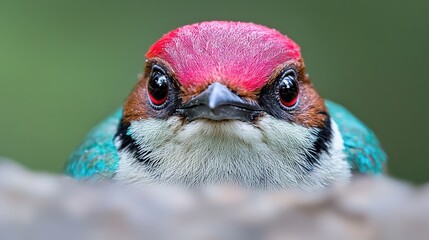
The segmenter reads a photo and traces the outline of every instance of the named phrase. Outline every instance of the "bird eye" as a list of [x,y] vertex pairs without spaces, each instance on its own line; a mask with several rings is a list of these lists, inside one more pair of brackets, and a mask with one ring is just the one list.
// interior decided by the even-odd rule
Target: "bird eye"
[[164,72],[156,67],[155,66],[152,70],[148,84],[148,95],[151,102],[155,107],[158,107],[165,103],[168,97],[169,86],[168,85],[168,78]]
[[279,87],[279,95],[280,101],[282,105],[289,109],[295,106],[298,100],[299,92],[299,87],[295,71],[293,70],[287,70],[281,77]]

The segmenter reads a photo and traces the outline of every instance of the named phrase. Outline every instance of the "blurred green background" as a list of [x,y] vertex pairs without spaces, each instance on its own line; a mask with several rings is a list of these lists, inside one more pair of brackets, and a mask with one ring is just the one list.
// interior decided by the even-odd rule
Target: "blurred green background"
[[429,51],[429,1],[312,1],[229,1],[225,0],[207,1],[133,1],[80,0],[70,1],[46,0],[3,0],[0,4],[0,155],[13,159],[33,169],[54,172],[60,172],[69,153],[76,148],[90,128],[121,105],[136,82],[138,73],[142,70],[144,54],[150,45],[168,31],[183,25],[206,20],[235,20],[256,22],[279,30],[293,39],[301,46],[309,74],[321,95],[345,105],[376,132],[390,158],[388,168],[393,176],[417,183],[429,181],[429,158],[427,153],[428,125],[427,75]]

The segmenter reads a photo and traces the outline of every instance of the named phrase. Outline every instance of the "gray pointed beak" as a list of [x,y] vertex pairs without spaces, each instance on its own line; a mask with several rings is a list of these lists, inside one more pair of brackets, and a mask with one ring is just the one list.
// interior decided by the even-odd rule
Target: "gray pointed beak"
[[214,120],[230,120],[253,121],[255,117],[259,115],[262,110],[257,103],[250,102],[243,99],[229,90],[227,87],[220,83],[214,82],[203,92],[189,100],[188,102],[183,104],[177,111],[189,121],[197,119],[202,119],[202,118]]

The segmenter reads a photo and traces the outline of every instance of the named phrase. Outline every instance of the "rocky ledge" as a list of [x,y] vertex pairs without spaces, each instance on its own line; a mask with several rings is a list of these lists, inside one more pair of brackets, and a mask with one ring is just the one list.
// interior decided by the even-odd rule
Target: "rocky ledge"
[[283,192],[259,193],[242,191],[227,187],[219,187],[196,192],[158,187],[137,188],[112,184],[92,184],[77,182],[64,176],[36,173],[31,172],[11,162],[2,161],[0,165],[0,239],[103,239],[247,239],[368,239],[429,239],[429,185],[417,187],[386,177],[360,177],[350,184],[320,193],[306,195]]

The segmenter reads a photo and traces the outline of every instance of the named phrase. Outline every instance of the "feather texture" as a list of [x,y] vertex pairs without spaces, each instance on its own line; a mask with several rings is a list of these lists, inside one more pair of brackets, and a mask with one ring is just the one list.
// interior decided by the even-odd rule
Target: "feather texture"
[[119,158],[117,152],[117,150],[114,144],[114,137],[117,131],[118,125],[122,115],[122,108],[102,122],[91,131],[80,146],[69,158],[69,160],[66,165],[65,173],[77,179],[96,178],[94,179],[108,178],[112,178],[118,167]]
[[337,124],[338,126],[344,142],[344,150],[347,156],[347,160],[352,167],[354,171],[362,173],[381,173],[383,169],[383,163],[386,161],[387,157],[380,145],[379,141],[373,132],[363,123],[345,108],[340,105],[326,99],[325,103],[331,116]]
[[[122,116],[122,108],[116,112],[98,125],[90,132],[80,146],[70,157],[66,165],[65,173],[77,179],[88,178],[112,178],[117,170],[119,165],[119,158],[117,150],[114,144],[114,137],[116,133],[119,122]],[[381,173],[383,169],[383,165],[387,158],[379,143],[375,135],[369,128],[346,109],[340,105],[328,100],[325,102],[331,116],[337,124],[344,142],[344,150],[347,156],[347,160],[355,172],[368,173]]]

